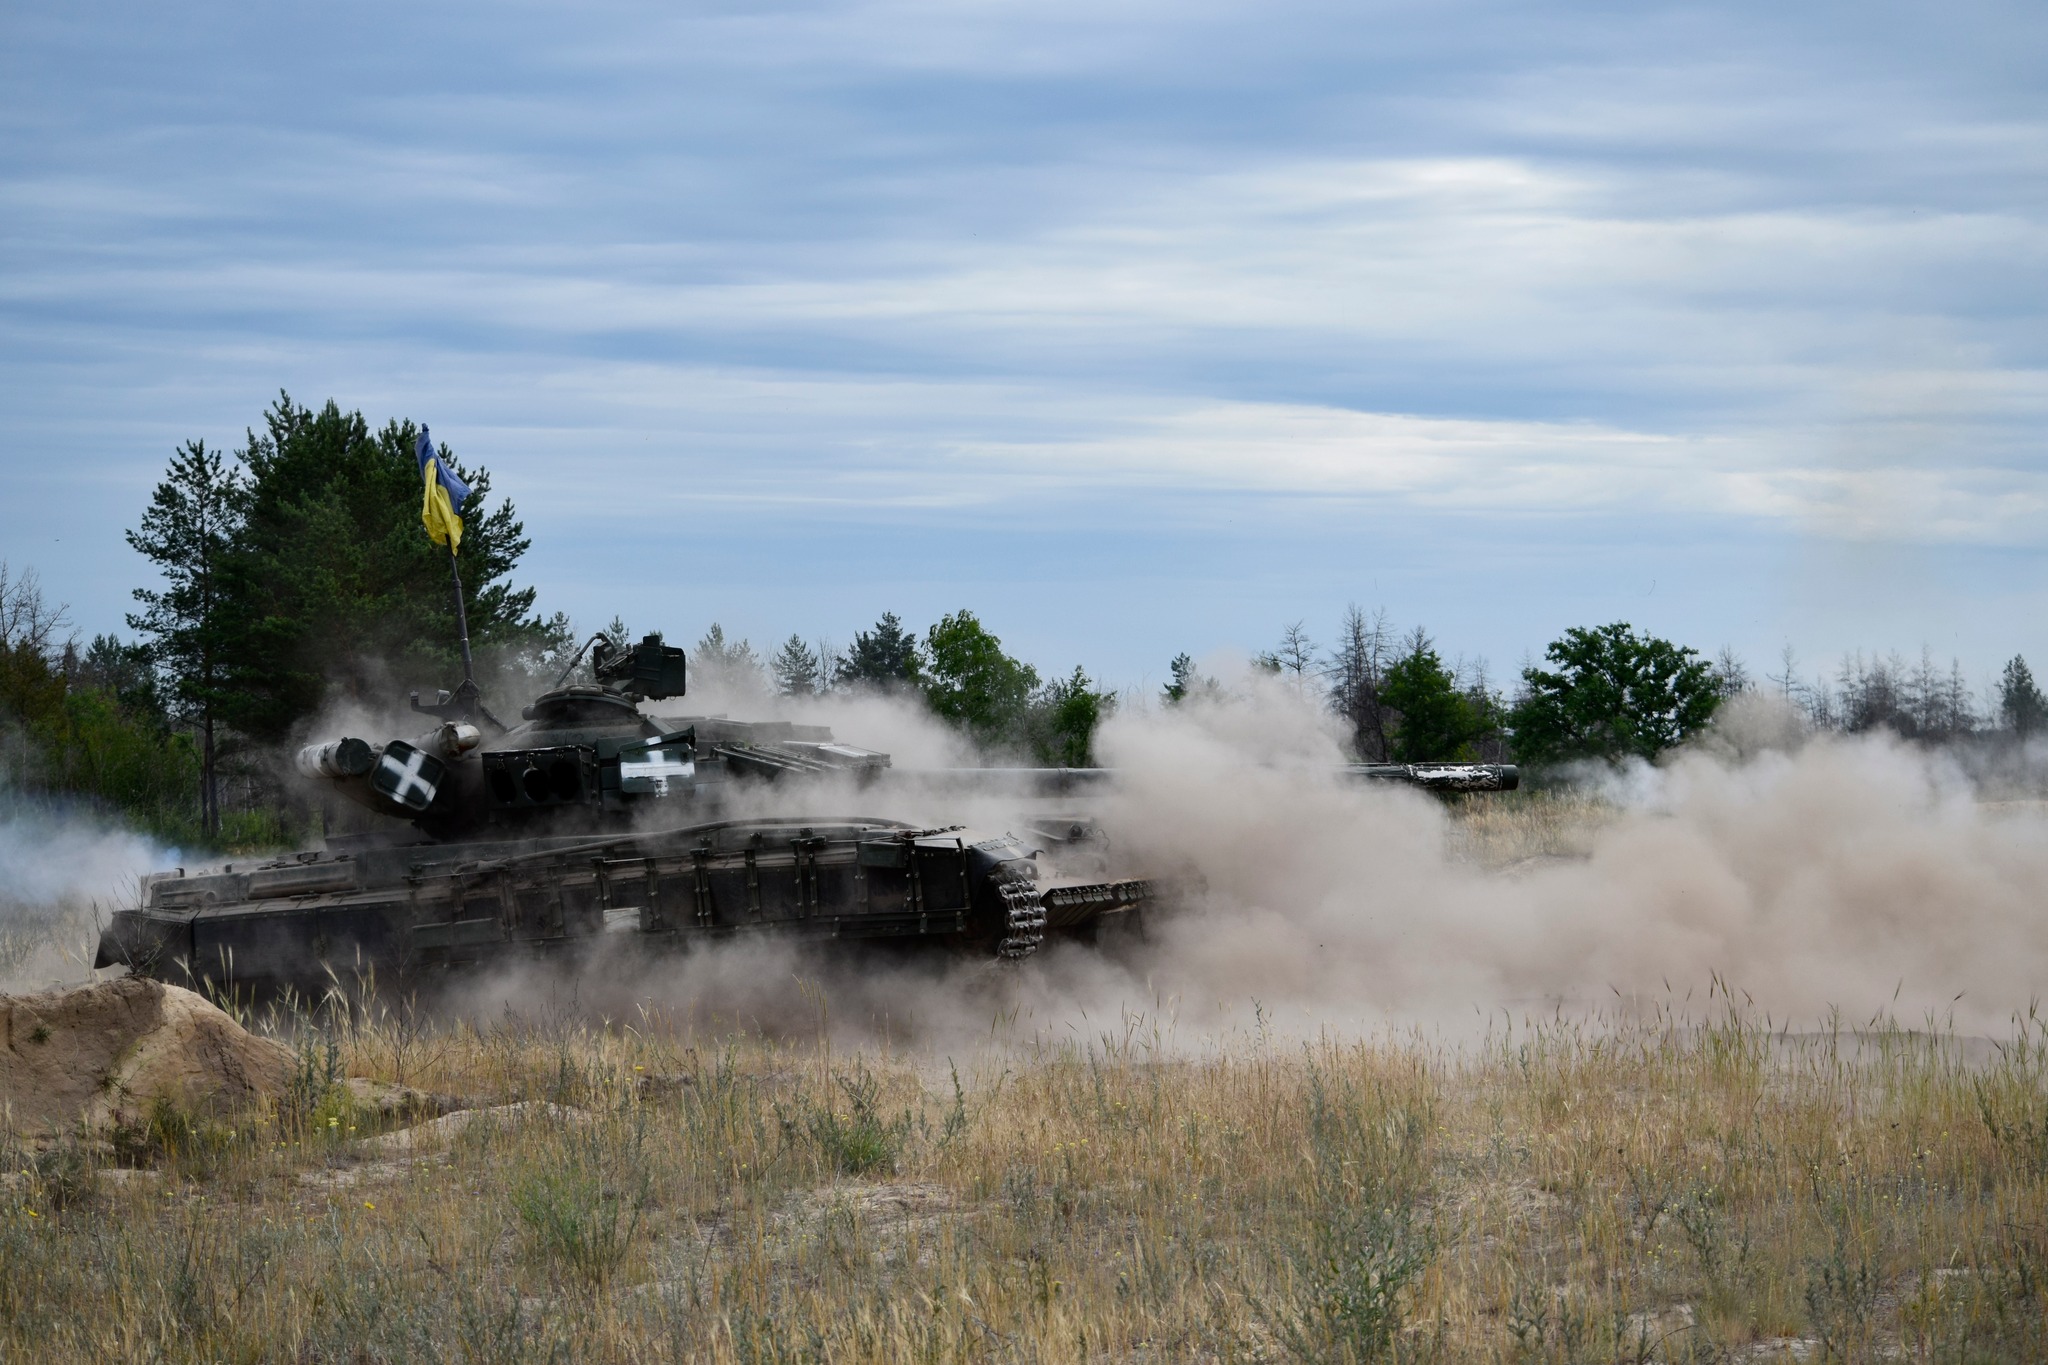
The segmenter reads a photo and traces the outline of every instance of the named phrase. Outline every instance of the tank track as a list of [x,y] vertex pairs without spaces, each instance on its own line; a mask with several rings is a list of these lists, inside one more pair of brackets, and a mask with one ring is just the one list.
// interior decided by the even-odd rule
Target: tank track
[[997,957],[1012,960],[1028,957],[1038,949],[1044,938],[1046,915],[1036,884],[1028,880],[1005,881],[999,888],[1006,917],[1004,936],[997,943]]

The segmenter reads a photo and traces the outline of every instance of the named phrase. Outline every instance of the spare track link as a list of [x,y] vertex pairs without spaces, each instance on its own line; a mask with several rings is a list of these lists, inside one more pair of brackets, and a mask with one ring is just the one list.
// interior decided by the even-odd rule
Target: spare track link
[[1028,956],[1037,950],[1043,941],[1046,915],[1036,883],[1028,880],[1005,881],[1000,888],[1006,919],[1004,935],[996,946],[999,958],[1015,960]]

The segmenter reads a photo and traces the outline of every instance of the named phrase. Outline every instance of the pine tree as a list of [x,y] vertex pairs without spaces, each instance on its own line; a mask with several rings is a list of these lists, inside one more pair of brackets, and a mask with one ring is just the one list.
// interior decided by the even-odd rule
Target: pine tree
[[2002,722],[2023,743],[2048,720],[2048,699],[2039,690],[2023,657],[2017,655],[2005,665],[1999,686],[1999,715]]
[[1471,759],[1473,742],[1483,733],[1484,722],[1468,697],[1459,691],[1453,674],[1446,669],[1425,632],[1419,626],[1409,640],[1405,654],[1386,669],[1381,695],[1382,703],[1399,716],[1393,737],[1391,757],[1397,762],[1410,763]]
[[767,688],[766,669],[748,640],[729,641],[719,623],[714,622],[697,644],[691,659],[692,667],[710,690],[751,695],[765,694]]
[[152,651],[145,645],[125,643],[110,633],[95,636],[82,654],[77,655],[75,667],[66,671],[73,687],[97,688],[111,696],[131,714],[161,723],[167,719]]
[[[1217,681],[1200,673],[1192,656],[1185,652],[1176,655],[1169,665],[1170,681],[1162,691],[1162,701],[1169,706],[1177,706],[1192,698],[1215,700],[1223,696],[1223,690]],[[1272,660],[1272,671],[1277,672],[1281,665],[1277,656],[1269,656]]]
[[771,669],[780,695],[784,697],[808,697],[816,695],[821,689],[823,673],[819,652],[810,647],[797,634],[792,634],[783,644],[771,661]]
[[923,662],[916,637],[904,628],[896,613],[884,613],[873,630],[857,633],[851,647],[834,662],[834,681],[842,686],[887,688],[918,684],[923,675]]
[[[421,527],[416,425],[392,420],[374,433],[359,412],[343,413],[332,400],[316,412],[281,394],[241,453],[248,470],[246,525],[224,576],[236,626],[230,646],[233,689],[227,719],[244,733],[263,739],[280,738],[336,691],[369,703],[386,699],[392,673],[416,679],[453,678],[457,665],[457,635],[447,553]],[[512,653],[546,645],[547,626],[530,614],[536,594],[506,581],[529,544],[510,504],[491,506],[489,473],[462,466],[444,444],[439,455],[470,484],[459,563],[470,636],[479,653]]]
[[179,447],[137,528],[126,533],[129,545],[154,564],[166,583],[162,589],[136,589],[133,595],[144,609],[127,617],[129,626],[146,636],[151,658],[164,675],[179,716],[194,727],[199,737],[201,830],[208,838],[221,829],[218,786],[222,712],[230,697],[229,661],[238,605],[228,591],[227,566],[245,526],[248,489],[238,470],[200,440]]
[[1194,690],[1194,685],[1197,675],[1193,658],[1189,653],[1181,652],[1170,661],[1170,682],[1162,689],[1162,700],[1169,706],[1182,704]]

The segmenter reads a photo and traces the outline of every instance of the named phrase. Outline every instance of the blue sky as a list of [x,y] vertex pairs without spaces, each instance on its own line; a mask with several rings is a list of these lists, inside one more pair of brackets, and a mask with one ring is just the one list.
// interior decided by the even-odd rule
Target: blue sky
[[1931,648],[1983,679],[2016,650],[2048,663],[2048,369],[2048,11],[2037,5],[1268,4],[830,4],[783,6],[10,6],[0,18],[0,556],[37,569],[87,633],[115,627],[144,568],[121,542],[179,440],[235,445],[275,392],[423,421],[521,508],[543,608],[693,637],[715,618],[737,635],[846,637],[888,609],[919,625],[966,605],[1046,671],[1081,663],[1113,684],[1156,683],[1174,652],[1264,648],[1294,618],[1325,639],[1347,602],[1380,607],[1505,676],[1567,626],[1625,619],[1710,651],[1730,643],[1761,672],[1789,640],[1814,667],[1853,647]]

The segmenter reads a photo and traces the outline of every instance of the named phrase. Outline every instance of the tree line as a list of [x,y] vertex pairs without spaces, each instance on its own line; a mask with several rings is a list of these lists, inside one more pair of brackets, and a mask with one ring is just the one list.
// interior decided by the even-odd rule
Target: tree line
[[[1354,605],[1345,612],[1331,647],[1319,649],[1300,620],[1285,626],[1277,646],[1256,656],[1254,665],[1302,692],[1318,691],[1328,708],[1344,721],[1353,758],[1363,762],[1515,761],[1542,766],[1581,760],[1649,759],[1699,732],[1734,689],[1728,676],[1696,652],[1620,623],[1569,630],[1546,648],[1544,663],[1524,667],[1512,698],[1493,685],[1484,660],[1446,662],[1424,627],[1394,631],[1384,610],[1368,614]],[[1185,652],[1172,661],[1163,699],[1170,706],[1219,691],[1217,683],[1201,676]]]
[[1885,729],[1910,740],[1945,744],[2007,734],[2023,741],[2040,732],[2048,721],[2048,704],[2022,655],[2013,656],[1981,699],[1967,682],[1956,660],[1942,668],[1924,646],[1917,660],[1910,661],[1897,652],[1866,655],[1858,651],[1844,657],[1831,675],[1800,676],[1795,652],[1788,646],[1781,656],[1779,672],[1766,674],[1760,685],[1800,708],[1814,730],[1854,733]]
[[[919,637],[893,612],[883,614],[871,629],[860,631],[843,652],[792,634],[765,660],[748,640],[731,641],[715,622],[689,653],[694,687],[741,698],[801,700],[838,692],[875,692],[919,699],[933,714],[955,726],[985,750],[1055,766],[1092,766],[1094,733],[1118,701],[1114,693],[1098,687],[1081,666],[1044,680],[1035,667],[1005,652],[1001,640],[968,609],[943,616]],[[616,618],[604,633],[621,645],[631,636],[624,622]]]
[[[397,419],[376,427],[331,401],[314,410],[281,394],[233,452],[195,440],[178,447],[126,540],[156,570],[157,582],[136,590],[130,641],[105,633],[81,645],[30,569],[0,572],[0,764],[16,789],[74,796],[118,810],[167,836],[198,843],[251,844],[288,838],[298,809],[277,759],[279,745],[337,700],[383,711],[402,680],[455,676],[457,632],[446,553],[422,533],[415,424]],[[1948,742],[1998,729],[2025,739],[2048,723],[2048,703],[2017,656],[1982,709],[1955,665],[1855,654],[1829,678],[1801,678],[1791,651],[1761,683],[1727,650],[1715,659],[1621,623],[1568,630],[1504,692],[1479,661],[1445,657],[1429,634],[1351,606],[1323,646],[1296,620],[1254,666],[1335,714],[1358,761],[1511,760],[1535,765],[1654,756],[1698,732],[1728,698],[1747,690],[1775,689],[1821,729],[1889,729],[1918,742]],[[765,654],[713,624],[690,652],[696,688],[741,698],[806,698],[837,691],[882,691],[913,698],[995,756],[1058,766],[1092,766],[1096,731],[1116,706],[1147,702],[1100,687],[1081,666],[1049,677],[1010,653],[975,613],[963,607],[917,633],[888,612],[841,650],[793,635]],[[511,502],[493,499],[489,471],[464,464],[443,444],[439,457],[471,485],[461,557],[463,603],[480,666],[503,683],[537,691],[565,668],[577,637],[565,615],[539,616],[535,590],[512,581],[529,542]],[[1159,705],[1198,705],[1225,693],[1185,652],[1171,660]],[[606,632],[623,644],[628,627],[616,618]]]

